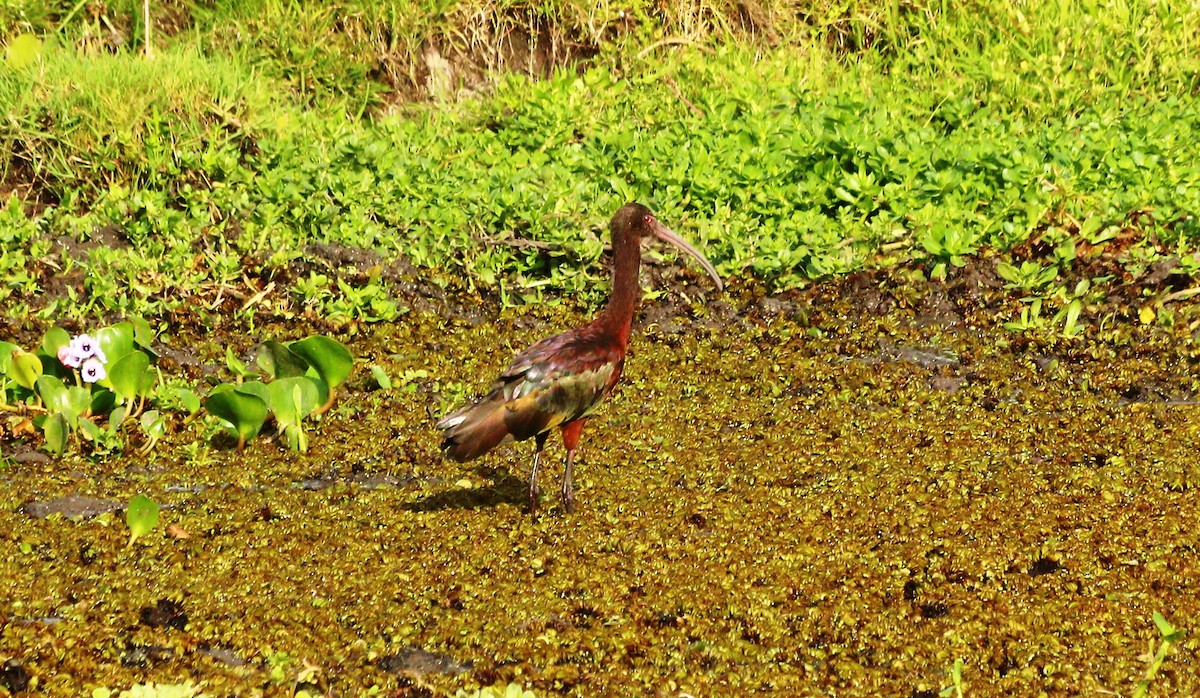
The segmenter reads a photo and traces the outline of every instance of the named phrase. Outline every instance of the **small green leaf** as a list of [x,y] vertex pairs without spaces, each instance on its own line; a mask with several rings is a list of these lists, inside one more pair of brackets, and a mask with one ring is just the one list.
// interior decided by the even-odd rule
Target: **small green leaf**
[[218,418],[224,428],[243,442],[256,436],[261,429],[269,412],[267,404],[260,397],[237,390],[228,390],[211,393],[205,403],[206,410]]
[[386,390],[392,387],[391,379],[383,368],[377,365],[372,365],[370,370],[373,377],[380,388]]
[[60,412],[46,419],[42,426],[45,442],[44,449],[56,455],[61,455],[66,449],[68,437],[70,433],[66,417]]
[[153,379],[154,374],[149,369],[149,358],[144,352],[132,350],[114,362],[110,361],[107,380],[122,401],[128,402],[147,393],[144,389],[147,373]]
[[151,531],[157,523],[159,518],[160,508],[158,504],[144,495],[137,495],[130,500],[126,510],[126,520],[131,532],[129,546],[138,538],[145,535]]
[[6,48],[5,57],[10,68],[19,69],[34,62],[40,57],[43,46],[42,40],[35,35],[26,33],[17,36],[11,40]]
[[32,391],[37,381],[43,374],[43,367],[40,358],[34,354],[19,349],[12,357],[11,376],[20,386]]
[[317,371],[323,381],[331,388],[336,388],[344,382],[351,372],[353,365],[353,357],[346,347],[335,340],[319,335],[315,335],[288,345],[290,349],[301,357]]
[[158,439],[165,435],[166,429],[165,422],[160,412],[156,410],[148,410],[140,417],[140,425],[144,433],[152,439]]
[[142,316],[132,316],[127,319],[133,327],[134,337],[135,344],[148,351],[152,350],[152,346],[155,336],[148,322]]
[[104,353],[107,365],[112,366],[134,350],[134,325],[129,322],[123,322],[109,327],[103,328],[95,333],[94,338]]
[[70,344],[70,335],[65,329],[56,326],[47,331],[43,338],[41,346],[42,351],[46,356],[57,358],[59,348]]
[[303,358],[281,343],[272,341],[263,342],[257,357],[257,362],[260,368],[268,375],[275,379],[303,376],[308,371],[309,363]]
[[194,414],[200,409],[201,405],[198,395],[190,389],[179,387],[174,392],[181,405],[188,414]]

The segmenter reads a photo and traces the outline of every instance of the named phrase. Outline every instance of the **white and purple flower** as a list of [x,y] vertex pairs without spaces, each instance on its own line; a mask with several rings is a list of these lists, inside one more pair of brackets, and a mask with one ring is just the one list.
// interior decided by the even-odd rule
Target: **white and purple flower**
[[94,383],[104,379],[107,374],[103,362],[96,357],[91,357],[83,362],[80,371],[84,382],[89,383]]
[[83,370],[84,378],[87,382],[94,382],[102,379],[107,375],[104,367],[106,356],[96,340],[87,334],[75,336],[68,344],[58,348],[57,356],[60,362],[68,368]]

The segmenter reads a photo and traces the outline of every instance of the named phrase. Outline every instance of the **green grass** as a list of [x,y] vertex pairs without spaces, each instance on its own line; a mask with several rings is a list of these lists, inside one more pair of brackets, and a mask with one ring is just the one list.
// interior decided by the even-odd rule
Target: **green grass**
[[[50,38],[36,64],[0,73],[0,100],[15,105],[0,125],[0,193],[15,199],[0,219],[10,314],[158,313],[177,307],[191,294],[211,298],[249,273],[283,282],[311,242],[365,248],[410,261],[432,278],[502,291],[509,302],[568,292],[592,303],[601,298],[606,217],[627,199],[640,199],[705,249],[724,274],[757,277],[778,290],[861,269],[902,264],[943,276],[974,254],[1009,251],[1031,242],[1066,253],[1035,260],[1070,274],[1075,244],[1100,245],[1122,234],[1138,241],[1116,261],[1135,274],[1161,254],[1178,253],[1184,273],[1196,269],[1200,173],[1192,147],[1200,122],[1200,9],[1140,1],[1008,4],[815,6],[805,13],[768,3],[749,19],[730,5],[671,5],[652,18],[648,4],[633,3],[627,24],[604,4],[562,3],[325,5],[264,3],[154,4],[164,30],[150,59],[140,54],[139,2],[94,5],[9,3],[0,8],[0,29],[8,38],[31,29]],[[586,67],[558,68],[544,79],[513,72],[496,78],[483,96],[451,104],[399,102],[424,84],[422,46],[436,45],[499,66],[496,31],[544,24],[548,43],[577,40],[576,56],[596,54]],[[87,271],[69,296],[47,309],[36,282],[51,263]],[[73,260],[49,249],[46,238],[99,239],[114,229],[124,244],[99,246]],[[347,295],[329,279],[327,287],[283,297],[273,307],[291,313],[319,295],[325,308]],[[383,288],[350,305],[386,302]],[[113,54],[99,37],[121,38]]]

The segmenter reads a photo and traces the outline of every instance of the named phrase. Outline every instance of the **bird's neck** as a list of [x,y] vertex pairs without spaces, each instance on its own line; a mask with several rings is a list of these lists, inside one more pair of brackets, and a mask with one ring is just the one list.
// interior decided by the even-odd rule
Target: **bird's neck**
[[596,321],[608,335],[616,338],[623,350],[628,344],[633,317],[639,303],[641,292],[639,281],[640,257],[640,244],[635,240],[616,245],[614,252],[613,279],[611,296],[605,308]]

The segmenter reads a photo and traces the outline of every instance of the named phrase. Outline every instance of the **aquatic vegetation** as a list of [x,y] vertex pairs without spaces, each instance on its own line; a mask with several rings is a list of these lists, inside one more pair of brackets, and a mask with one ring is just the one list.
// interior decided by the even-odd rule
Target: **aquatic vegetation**
[[269,341],[262,344],[257,354],[257,363],[267,381],[262,380],[227,349],[225,362],[239,382],[218,384],[212,388],[205,402],[206,411],[215,417],[223,428],[237,439],[237,449],[241,451],[247,441],[258,435],[268,419],[273,419],[278,430],[293,451],[308,451],[308,436],[303,426],[306,419],[322,414],[330,408],[336,399],[336,390],[349,376],[353,366],[353,358],[347,348],[338,341],[319,335],[314,335],[304,339],[288,343]]
[[103,453],[120,448],[123,442],[121,431],[126,423],[136,423],[151,444],[164,432],[161,413],[143,413],[157,382],[157,372],[152,370],[149,346],[153,336],[145,319],[136,319],[97,330],[94,336],[85,333],[72,337],[62,328],[55,327],[47,331],[37,352],[27,352],[11,342],[0,342],[0,405],[20,413],[33,413],[31,423],[43,431],[46,449],[55,454],[63,454],[75,434],[88,443],[93,453]]
[[160,506],[147,496],[139,494],[131,499],[126,507],[126,522],[131,534],[128,545],[132,545],[138,538],[147,534],[157,525],[160,512]]

